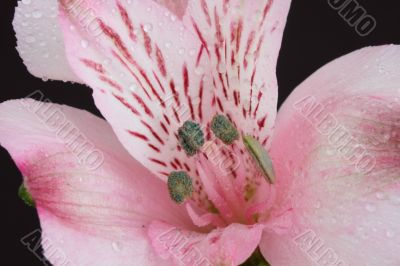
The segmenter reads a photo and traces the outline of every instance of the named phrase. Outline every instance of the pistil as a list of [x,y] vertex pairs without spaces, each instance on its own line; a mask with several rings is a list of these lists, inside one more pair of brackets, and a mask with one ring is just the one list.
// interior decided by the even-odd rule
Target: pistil
[[273,184],[275,181],[275,172],[273,166],[272,161],[266,150],[264,148],[254,137],[247,135],[248,136],[243,136],[243,141],[247,149],[252,156],[252,157],[261,170],[265,178],[269,183]]

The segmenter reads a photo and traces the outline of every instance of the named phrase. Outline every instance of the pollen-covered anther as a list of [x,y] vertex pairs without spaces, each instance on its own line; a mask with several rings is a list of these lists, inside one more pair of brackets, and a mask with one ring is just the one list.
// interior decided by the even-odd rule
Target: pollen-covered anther
[[184,150],[188,156],[192,156],[196,154],[201,148],[204,144],[205,140],[204,139],[204,134],[199,124],[195,122],[191,121],[186,121],[178,130],[179,141],[181,146]]
[[236,140],[239,138],[239,134],[237,130],[227,117],[222,115],[215,115],[212,120],[211,125],[211,129],[216,136],[218,138],[224,143],[228,145],[230,145]]
[[243,136],[243,142],[245,145],[247,149],[263,173],[263,174],[267,181],[271,183],[272,185],[275,181],[275,172],[273,166],[272,161],[266,150],[264,148],[256,139],[251,136]]
[[170,196],[176,203],[180,204],[184,202],[186,198],[192,197],[191,196],[193,192],[193,185],[191,177],[185,172],[183,171],[177,171],[175,172],[171,172],[169,176],[168,177],[168,182],[167,182],[170,195]]

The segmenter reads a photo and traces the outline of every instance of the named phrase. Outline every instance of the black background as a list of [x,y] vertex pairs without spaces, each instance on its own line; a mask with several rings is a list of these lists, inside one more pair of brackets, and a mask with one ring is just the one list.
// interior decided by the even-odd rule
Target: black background
[[[387,1],[365,0],[358,1],[377,22],[377,27],[369,36],[362,37],[340,17],[338,13],[329,6],[327,0],[293,0],[284,37],[278,65],[277,73],[279,85],[280,103],[287,97],[294,88],[316,70],[333,59],[365,46],[395,43],[400,45],[400,4],[398,0]],[[54,102],[61,103],[87,110],[99,115],[93,103],[90,89],[83,86],[60,82],[45,82],[30,75],[23,64],[15,49],[16,42],[14,32],[11,24],[13,17],[16,1],[0,1],[1,37],[1,75],[0,79],[1,83],[0,102],[9,99],[22,98],[34,91],[39,89]],[[44,265],[19,241],[23,236],[39,228],[39,223],[35,210],[24,205],[17,195],[17,191],[22,179],[18,170],[6,151],[0,147],[0,197],[1,215],[0,219],[1,253],[1,265]]]

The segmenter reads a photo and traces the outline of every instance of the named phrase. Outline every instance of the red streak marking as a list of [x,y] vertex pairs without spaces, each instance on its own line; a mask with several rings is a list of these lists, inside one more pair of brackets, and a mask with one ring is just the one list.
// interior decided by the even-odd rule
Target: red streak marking
[[228,88],[230,88],[230,82],[229,81],[228,70],[225,74],[225,78],[227,85]]
[[251,88],[253,86],[256,72],[257,67],[255,65],[251,78],[251,84],[250,82]]
[[105,70],[102,64],[97,63],[89,59],[82,58],[81,61],[82,62],[88,67],[92,69],[101,74],[105,74]]
[[183,167],[180,161],[176,158],[174,158],[174,162],[181,168]]
[[171,78],[170,84],[170,88],[173,95],[175,101],[178,106],[180,106],[179,95],[176,89],[174,81]]
[[149,141],[149,139],[144,135],[140,133],[134,131],[128,130],[126,131],[131,135],[136,137],[145,141]]
[[262,96],[262,92],[260,91],[258,95],[257,104],[255,111],[254,109],[253,117],[256,117],[257,112],[259,108],[260,102]]
[[201,42],[206,50],[208,55],[210,55],[210,54],[207,43],[202,35],[200,30],[198,26],[192,17],[192,23],[197,35],[198,35],[199,38]]
[[247,114],[245,109],[246,108],[242,107],[242,113],[244,118],[247,118]]
[[211,105],[212,107],[215,106],[216,101],[216,97],[215,96],[212,98]]
[[154,96],[156,96],[156,97],[161,105],[164,107],[165,107],[165,104],[158,93],[155,89],[153,85],[149,79],[147,75],[144,70],[140,68],[139,71],[142,76],[143,77],[150,88]]
[[166,77],[166,74],[167,76],[165,61],[162,52],[156,44],[156,53],[157,63],[160,71],[163,76]]
[[165,93],[165,90],[160,80],[155,72],[153,70],[153,75],[155,78],[163,93]]
[[160,149],[152,144],[148,143],[150,144],[147,145],[155,151],[159,153],[160,153]]
[[113,93],[113,96],[119,101],[133,113],[139,116],[140,116],[140,113],[131,105],[122,97],[117,95]]
[[168,117],[164,114],[164,118],[168,125],[170,125],[170,121]]
[[267,15],[268,14],[270,10],[272,5],[273,5],[273,0],[268,0],[265,7],[263,11],[263,17],[261,22],[260,23],[259,27],[261,27],[264,23],[266,19]]
[[206,20],[209,26],[211,26],[211,18],[209,12],[209,10],[207,4],[205,0],[201,0],[201,4],[202,10],[206,18]]
[[202,111],[203,92],[204,90],[204,75],[200,82],[199,95],[200,103],[199,101],[198,111],[200,120],[202,121],[203,116]]
[[201,59],[202,53],[203,55],[204,45],[201,45],[200,50],[199,50],[196,62],[196,67],[198,67]]
[[131,64],[136,65],[136,63],[123,42],[121,39],[121,38],[112,28],[107,25],[100,19],[98,19],[99,25],[102,30],[104,34],[110,38],[114,44],[123,55]]
[[247,57],[247,56],[249,53],[255,37],[255,33],[253,30],[250,34],[249,39],[248,39],[246,48],[243,61],[244,68],[247,69],[248,64]]
[[138,76],[133,72],[130,68],[116,52],[112,51],[112,55],[117,58],[120,62],[129,72],[135,79],[137,81],[144,92],[149,100],[151,100],[151,98],[147,91],[144,87]]
[[180,123],[180,119],[178,114],[175,108],[173,108],[174,115],[178,123]]
[[250,90],[250,101],[249,112],[249,116],[251,115],[252,109],[253,95],[253,87],[251,83]]
[[262,143],[262,145],[266,145],[266,144],[269,139],[269,137],[266,137]]
[[227,90],[226,88],[223,77],[222,73],[219,73],[219,79],[221,83],[223,90],[224,95],[227,100],[228,98]]
[[217,103],[219,108],[221,112],[224,112],[224,109],[221,101],[217,96]]
[[167,128],[163,122],[160,122],[161,128],[163,129],[165,133],[169,135],[169,132]]
[[258,121],[257,122],[257,123],[259,127],[259,129],[262,129],[265,125],[266,120],[267,116],[264,116],[263,118]]
[[119,84],[105,76],[101,75],[100,77],[99,75],[99,79],[104,82],[111,86],[112,87],[116,89],[120,92],[124,91],[123,90],[121,86]]
[[243,21],[244,20],[240,19],[237,27],[236,42],[236,54],[238,54],[240,46],[242,34],[243,28]]
[[260,40],[259,40],[255,54],[255,61],[259,58],[261,49],[265,36],[264,33],[260,38]]
[[130,37],[132,41],[136,42],[137,37],[136,36],[134,32],[134,27],[132,22],[126,9],[121,5],[119,1],[117,1],[117,5],[122,19],[124,23],[128,30],[129,34]]
[[184,164],[185,169],[189,172],[191,171],[190,167],[185,163]]
[[187,66],[188,65],[184,64],[183,69],[183,75],[184,91],[185,95],[188,96],[189,90],[189,78]]
[[149,108],[140,96],[135,93],[132,93],[133,96],[139,104],[140,105],[141,105],[147,115],[148,115],[152,118],[154,118],[154,116],[150,109]]
[[234,89],[233,93],[235,105],[238,106],[239,104],[239,92],[235,90]]
[[147,32],[144,30],[144,26],[142,25],[141,24],[141,28],[144,40],[144,46],[149,57],[151,57],[152,49],[151,43],[151,39]]
[[160,137],[149,124],[148,125],[145,121],[141,120],[142,124],[146,127],[147,127],[147,128],[158,141],[163,145],[164,145],[164,142]]
[[[167,164],[164,162],[154,158],[149,158],[149,160],[153,162],[162,166],[167,167]],[[167,175],[168,177],[168,174]]]
[[171,165],[176,171],[178,168],[174,162],[170,162]]
[[[216,43],[215,45],[214,49],[215,47],[215,52],[217,59],[218,64],[221,62],[221,57],[218,45]],[[216,66],[218,67],[218,65]]]
[[231,65],[234,66],[236,62],[235,55],[235,53],[232,49],[231,54]]
[[170,175],[168,173],[164,172],[157,172],[160,174],[168,177]]
[[189,96],[188,99],[189,107],[190,111],[192,120],[195,120],[194,108],[192,102],[192,100]]
[[221,47],[224,41],[224,39],[222,33],[221,27],[220,20],[219,16],[217,12],[217,7],[215,7],[214,10],[214,16],[216,31],[216,38],[218,42],[218,46]]

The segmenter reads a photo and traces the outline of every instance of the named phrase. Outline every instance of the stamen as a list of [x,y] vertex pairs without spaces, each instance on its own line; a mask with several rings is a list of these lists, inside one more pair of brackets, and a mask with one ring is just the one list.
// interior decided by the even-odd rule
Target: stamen
[[185,172],[183,171],[180,171],[176,172],[171,172],[168,178],[168,182],[167,183],[171,198],[177,203],[180,204],[184,202],[186,198],[191,197],[193,190],[193,186],[191,177]]
[[199,124],[195,122],[191,121],[186,121],[183,125],[183,126],[178,129],[179,141],[182,147],[185,151],[188,156],[192,156],[196,154],[199,149],[203,146],[205,141],[204,138],[204,134]]
[[229,120],[226,116],[220,115],[215,115],[211,123],[211,129],[216,136],[226,144],[229,145],[239,138],[239,134],[237,130]]
[[25,204],[31,207],[35,207],[35,203],[32,197],[28,191],[24,184],[21,184],[18,191],[18,196],[23,200]]
[[247,135],[249,136],[243,136],[243,141],[247,149],[262,171],[267,181],[271,183],[272,185],[275,181],[275,172],[273,166],[272,161],[267,152],[263,147],[256,139],[251,136]]

